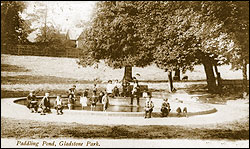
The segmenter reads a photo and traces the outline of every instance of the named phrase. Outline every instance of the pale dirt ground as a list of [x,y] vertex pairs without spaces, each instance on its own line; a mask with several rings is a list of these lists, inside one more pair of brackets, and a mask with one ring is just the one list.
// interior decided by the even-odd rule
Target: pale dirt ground
[[[92,112],[94,111],[82,111],[74,110],[70,111],[68,110],[64,110],[64,114],[59,116],[55,114],[56,112],[53,108],[52,114],[48,114],[44,116],[39,115],[41,114],[32,113],[24,106],[13,103],[14,98],[5,98],[1,100],[1,116],[6,117],[18,119],[23,119],[43,121],[54,122],[66,122],[70,123],[74,122],[82,124],[108,125],[168,125],[200,125],[213,124],[224,123],[233,121],[238,120],[249,117],[249,100],[245,99],[240,100],[234,100],[230,101],[226,104],[222,105],[218,104],[207,104],[217,109],[218,111],[214,113],[203,115],[192,116],[187,118],[185,117],[177,118],[179,117],[159,118],[145,119],[142,117],[125,117],[107,116],[100,111]],[[100,113],[100,115],[91,115],[91,113]],[[111,112],[107,112],[107,114]]]

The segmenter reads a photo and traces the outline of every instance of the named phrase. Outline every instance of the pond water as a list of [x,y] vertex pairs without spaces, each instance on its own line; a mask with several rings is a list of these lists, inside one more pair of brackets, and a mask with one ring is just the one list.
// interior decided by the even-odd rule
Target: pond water
[[[112,112],[142,112],[144,111],[144,107],[131,106],[125,105],[109,105],[107,110],[105,111]],[[82,108],[81,103],[80,105],[79,101],[76,101],[74,106],[72,110],[82,110],[91,111],[91,107],[89,103],[88,102],[88,106],[83,109]],[[103,107],[101,103],[99,102],[98,101],[96,107],[93,107],[93,111],[103,111]],[[23,105],[27,106],[26,105],[26,99],[23,99],[15,101],[15,103]],[[68,109],[67,102],[67,98],[63,98],[63,101],[64,109]],[[50,102],[51,108],[55,108],[54,107],[55,98],[50,98]],[[41,99],[38,99],[39,102],[37,103],[39,104]]]

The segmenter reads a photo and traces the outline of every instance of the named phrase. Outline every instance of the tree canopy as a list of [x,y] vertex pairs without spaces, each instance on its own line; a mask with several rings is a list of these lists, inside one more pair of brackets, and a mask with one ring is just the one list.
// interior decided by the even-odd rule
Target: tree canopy
[[[103,59],[105,60],[106,64],[115,68],[120,68],[124,66],[137,66],[142,67],[148,65],[153,59],[153,50],[148,47],[143,46],[144,42],[139,29],[140,25],[137,7],[137,2],[127,2],[99,2],[97,5],[96,14],[94,17],[91,28],[85,32],[86,41],[86,48],[88,49],[88,53],[93,54],[88,57],[93,57],[96,61]],[[85,65],[89,62],[83,59],[79,62],[83,65]]]
[[[135,2],[125,1],[114,2],[99,2],[90,28],[85,31],[85,40],[87,52],[83,56],[80,60],[80,65],[88,65],[103,59],[110,66],[117,68],[129,65],[142,67],[155,62],[159,68],[173,70],[177,68],[183,70],[192,69],[194,65],[201,64],[207,65],[210,70],[214,63],[219,64],[226,64],[230,62],[235,66],[242,66],[241,58],[249,59],[249,53],[248,49],[249,41],[249,2],[236,2],[222,1],[218,2],[204,1],[153,1],[139,1]],[[212,74],[211,78],[215,78]]]
[[[105,59],[110,66],[117,67],[128,65],[143,66],[147,65],[155,59],[157,64],[164,67],[168,64],[170,66],[186,67],[194,65],[198,60],[194,58],[194,53],[201,49],[203,53],[221,56],[222,53],[231,49],[230,44],[232,41],[237,42],[231,37],[237,38],[241,32],[247,34],[246,25],[248,25],[246,15],[242,14],[248,6],[235,2],[175,2],[167,1],[165,2],[158,1],[154,2],[99,2],[93,19],[92,26],[86,33],[86,42],[95,59]],[[240,22],[244,22],[245,30],[238,29]],[[243,11],[241,12],[235,11],[236,8]],[[235,23],[233,27],[229,22]],[[160,63],[161,56],[163,59]],[[225,61],[225,59],[220,59]]]

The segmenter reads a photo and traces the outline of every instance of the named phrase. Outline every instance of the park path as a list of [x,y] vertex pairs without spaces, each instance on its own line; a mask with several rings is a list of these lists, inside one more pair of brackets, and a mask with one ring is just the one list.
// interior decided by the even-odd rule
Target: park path
[[80,111],[74,110],[70,111],[65,109],[63,115],[56,115],[56,111],[53,109],[51,114],[43,115],[36,113],[31,113],[26,107],[22,105],[16,104],[13,101],[19,98],[1,98],[1,116],[4,117],[18,119],[35,120],[40,121],[53,122],[76,123],[90,125],[88,124],[97,125],[194,125],[215,124],[229,122],[243,118],[249,117],[249,100],[244,99],[232,100],[228,101],[227,103],[222,105],[218,104],[209,104],[213,107],[217,109],[217,112],[205,115],[200,115],[188,117],[189,118],[183,117],[179,118],[177,117],[161,118],[157,118],[145,119],[142,117],[124,117],[110,116],[106,116],[102,114],[101,116],[97,115],[91,115],[92,111]]

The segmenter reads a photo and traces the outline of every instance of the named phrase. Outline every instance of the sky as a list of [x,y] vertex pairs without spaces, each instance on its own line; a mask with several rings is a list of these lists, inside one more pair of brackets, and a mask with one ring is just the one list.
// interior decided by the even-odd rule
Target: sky
[[[66,31],[70,28],[76,28],[76,24],[78,24],[81,20],[85,21],[89,21],[95,5],[96,1],[26,1],[27,5],[27,9],[25,11],[22,15],[24,19],[29,19],[28,15],[26,14],[39,14],[36,12],[41,11],[43,15],[45,13],[44,9],[47,4],[48,11],[47,15],[47,19],[48,25],[52,24],[56,27],[62,29],[60,30]],[[32,28],[38,27],[44,25],[44,21],[45,22],[43,18],[41,18],[42,22],[33,22],[32,24]],[[28,38],[30,41],[34,41],[35,36],[36,37],[37,32],[33,32]],[[38,5],[38,3],[40,3],[44,4],[44,6]]]

